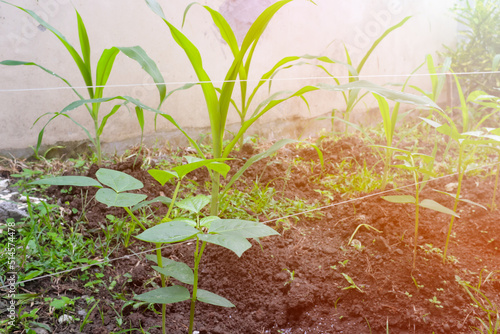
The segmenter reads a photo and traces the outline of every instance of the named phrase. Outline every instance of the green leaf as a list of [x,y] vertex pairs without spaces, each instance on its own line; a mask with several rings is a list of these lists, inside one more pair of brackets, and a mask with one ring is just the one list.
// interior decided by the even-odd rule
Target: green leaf
[[210,197],[208,196],[202,195],[198,195],[194,197],[189,197],[175,203],[176,206],[182,209],[187,210],[196,214],[200,213],[200,212],[206,205],[210,203]]
[[131,211],[135,211],[143,207],[148,206],[153,203],[157,203],[159,202],[169,206],[172,200],[170,198],[163,196],[159,196],[149,201],[146,201],[139,203],[132,208]]
[[205,217],[200,220],[200,226],[210,228],[211,222],[215,220],[220,219],[219,217],[215,216],[207,216],[209,217]]
[[135,178],[125,173],[118,171],[104,168],[100,168],[96,173],[96,177],[101,183],[106,185],[118,192],[140,189],[144,187],[143,183]]
[[248,240],[243,237],[233,236],[235,235],[213,234],[201,234],[197,236],[202,241],[218,245],[228,249],[232,251],[239,257],[247,250],[251,248],[251,244]]
[[153,269],[166,276],[172,277],[178,280],[183,283],[193,285],[194,283],[194,275],[192,270],[189,266],[184,263],[171,260],[166,263],[162,263],[163,267],[152,266]]
[[434,108],[440,110],[442,109],[436,104],[432,100],[425,96],[419,96],[411,94],[393,90],[380,86],[368,81],[362,80],[351,82],[351,83],[340,85],[332,85],[321,83],[315,86],[323,90],[338,91],[343,91],[355,89],[363,89],[372,93],[374,93],[394,101],[396,102],[412,104],[418,106]]
[[419,205],[419,206],[433,210],[439,212],[454,216],[458,218],[460,218],[461,217],[452,210],[440,204],[433,200],[428,199],[424,199]]
[[206,167],[209,169],[217,170],[216,171],[225,177],[230,169],[230,167],[220,161],[230,160],[228,159],[221,158],[215,159],[202,159],[195,157],[186,156],[187,164],[174,167],[173,169],[179,176],[179,178],[183,178],[186,175],[192,171],[202,167]]
[[200,233],[197,229],[191,226],[187,223],[182,221],[172,221],[168,222],[165,222],[148,229],[135,237],[140,240],[157,243],[173,243],[182,241],[193,238],[196,234]]
[[[487,210],[488,209],[484,206],[480,204],[467,199],[461,198],[458,199],[458,200],[472,205],[477,206],[485,210]],[[456,194],[452,194],[447,192],[441,191],[434,189],[433,190],[439,193],[444,194],[453,198],[454,199],[456,198]]]
[[147,198],[147,195],[142,194],[126,193],[118,193],[111,189],[107,188],[100,188],[96,194],[96,200],[110,207],[132,207]]
[[116,47],[123,53],[130,58],[136,61],[141,67],[141,68],[151,76],[156,84],[157,89],[159,93],[160,101],[158,108],[160,107],[166,98],[166,88],[165,81],[162,75],[155,62],[150,58],[142,47],[138,46],[134,46],[130,47]]
[[42,179],[31,182],[30,184],[37,184],[65,186],[80,186],[84,187],[87,186],[91,186],[95,187],[102,188],[102,185],[96,180],[89,177],[81,176],[61,176],[57,177]]
[[190,294],[188,289],[182,286],[175,285],[173,286],[159,288],[139,295],[134,296],[135,299],[149,303],[160,304],[169,304],[184,301],[190,299]]
[[235,307],[235,305],[225,298],[213,293],[202,289],[198,289],[197,292],[197,300],[201,301],[202,302],[214,305],[224,307]]
[[29,66],[35,66],[52,75],[60,79],[61,80],[72,89],[75,94],[81,99],[83,99],[83,96],[79,94],[77,90],[73,88],[73,87],[69,81],[55,73],[55,72],[40,65],[33,62],[11,60],[0,61],[0,65],[13,66],[18,66],[22,65]]
[[210,233],[224,234],[225,235],[243,238],[256,238],[268,236],[273,235],[280,235],[275,230],[259,222],[235,219],[219,219],[211,222]]
[[408,203],[415,204],[416,200],[414,196],[408,195],[396,195],[392,196],[382,196],[383,199],[390,202],[395,203],[399,203],[404,204]]
[[162,170],[152,169],[153,170],[148,170],[148,173],[158,182],[163,186],[170,180],[173,178],[180,178],[176,171],[166,171]]

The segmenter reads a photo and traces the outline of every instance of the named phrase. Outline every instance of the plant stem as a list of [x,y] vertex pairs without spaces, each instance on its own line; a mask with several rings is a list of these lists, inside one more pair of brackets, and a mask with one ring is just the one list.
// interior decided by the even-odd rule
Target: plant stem
[[492,201],[491,204],[490,209],[495,210],[496,208],[496,203],[495,201],[498,184],[499,177],[500,171],[500,166],[497,166],[496,176],[495,179],[494,192],[492,197]]
[[417,250],[418,236],[419,216],[419,192],[418,180],[416,176],[415,178],[417,179],[416,186],[416,196],[415,209],[415,234],[414,238],[413,265],[413,269],[415,269],[416,258]]
[[219,199],[220,179],[220,174],[214,171],[212,174],[212,183],[211,198],[210,215],[215,216],[219,215],[218,214],[218,203]]
[[[179,179],[175,188],[169,208],[166,215],[163,219],[163,221],[167,221],[170,219],[170,215],[180,188],[181,179]],[[166,304],[162,304],[162,333],[167,334],[166,327]],[[156,248],[157,262],[159,267],[163,267],[162,264],[161,243],[156,243]],[[166,287],[166,276],[160,273],[161,283],[161,287]]]
[[198,284],[198,276],[199,264],[205,248],[207,243],[204,240],[202,243],[201,250],[199,250],[199,240],[197,237],[195,254],[194,277],[193,292],[192,294],[190,310],[190,320],[189,325],[188,334],[191,334],[193,330],[195,310],[195,305],[197,296]]
[[176,198],[178,194],[181,182],[181,180],[179,180],[174,191],[171,202],[166,215],[165,216],[162,221],[168,221],[175,202]]
[[[458,185],[455,199],[453,211],[456,213],[460,195],[462,180],[464,175],[463,166],[462,168],[463,150],[463,145],[460,144],[459,148],[459,152],[458,167],[457,167],[459,175],[458,181]],[[455,216],[452,215],[447,235],[444,252],[443,255],[443,263],[447,262],[446,261],[446,257],[449,241],[450,236],[454,221]]]

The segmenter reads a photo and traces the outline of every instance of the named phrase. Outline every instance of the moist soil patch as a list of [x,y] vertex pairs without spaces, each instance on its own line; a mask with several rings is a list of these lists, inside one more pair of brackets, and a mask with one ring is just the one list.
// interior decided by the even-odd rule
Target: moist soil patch
[[[448,254],[453,261],[443,264],[442,257],[450,216],[425,209],[420,209],[420,219],[416,268],[412,270],[415,213],[413,206],[386,202],[377,194],[360,194],[366,198],[347,202],[339,193],[317,218],[308,218],[299,214],[297,223],[285,224],[286,220],[270,221],[259,212],[252,212],[259,220],[277,228],[281,236],[264,238],[239,258],[232,252],[215,245],[208,245],[203,257],[200,270],[200,288],[214,292],[230,300],[236,307],[227,309],[197,302],[194,328],[202,334],[277,333],[387,333],[387,326],[392,333],[471,333],[471,327],[480,325],[476,317],[485,318],[485,313],[477,307],[461,285],[456,282],[458,277],[477,287],[482,271],[481,290],[493,302],[500,306],[500,211],[487,210],[462,202],[458,205],[460,218],[455,220]],[[149,333],[161,333],[160,306],[134,308],[116,295],[131,297],[153,289],[153,284],[161,284],[144,255],[133,255],[151,245],[135,240],[128,248],[121,247],[113,253],[112,258],[128,256],[102,267],[94,266],[88,269],[91,273],[102,272],[106,278],[113,277],[118,281],[113,289],[88,289],[78,278],[79,271],[25,283],[22,290],[48,297],[65,296],[69,297],[94,296],[100,305],[89,316],[90,323],[83,328],[83,333],[110,333],[133,327],[132,333],[140,333],[140,327]],[[256,180],[262,185],[273,186],[284,197],[311,202],[321,199],[321,186],[312,181],[322,175],[315,149],[286,147],[274,157],[261,160],[248,169],[243,179],[234,185],[239,189]],[[339,163],[347,157],[373,167],[377,160],[370,148],[354,137],[323,145],[325,173],[334,174]],[[172,196],[173,185],[160,186],[138,165],[130,160],[108,167],[123,171],[143,181],[145,186],[141,191],[151,199],[161,194]],[[495,177],[466,176],[461,194],[466,198],[485,205],[491,202]],[[100,224],[106,224],[105,215],[125,216],[121,209],[111,209],[91,200],[86,206],[88,223],[82,233],[88,237],[95,237],[100,233]],[[187,333],[189,301],[167,305],[167,333]],[[431,190],[442,190],[457,179],[450,177],[429,182],[420,197],[435,200],[448,207],[453,207],[453,198]],[[56,333],[80,333],[80,324],[58,324],[54,312],[46,305],[40,305],[38,322],[49,324]],[[183,243],[163,249],[162,256],[193,265],[194,243]],[[51,194],[55,201],[80,210],[82,206],[81,188],[62,195],[59,187],[52,187]],[[234,155],[236,159],[229,162],[233,174],[255,150],[248,146]],[[200,184],[209,179],[206,170],[196,170],[187,177]],[[356,248],[347,243],[359,224],[367,224],[379,231],[362,226],[354,236]],[[78,299],[74,311],[90,308],[82,299]],[[159,205],[155,208],[158,217],[166,213],[166,209]],[[121,313],[122,325],[120,330],[115,310]],[[296,164],[292,161],[298,157],[309,164]],[[97,169],[94,165],[87,175],[94,176]],[[85,189],[89,199],[95,189]],[[412,187],[407,187],[405,192],[411,195]],[[77,217],[69,215],[70,222]]]

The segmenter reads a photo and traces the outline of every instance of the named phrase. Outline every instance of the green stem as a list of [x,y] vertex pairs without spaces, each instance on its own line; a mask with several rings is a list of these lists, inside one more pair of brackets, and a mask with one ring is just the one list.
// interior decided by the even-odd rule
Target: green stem
[[143,224],[139,221],[133,213],[128,207],[124,207],[125,210],[129,215],[132,218],[133,224],[130,229],[129,233],[127,235],[125,242],[125,248],[129,247],[128,246],[129,241],[130,237],[134,230],[137,223],[143,230],[147,230],[146,229]]
[[[166,215],[162,220],[166,221],[170,220],[170,215],[172,211],[174,204],[180,188],[181,183],[182,179],[179,179],[175,188],[169,208]],[[166,304],[162,304],[162,333],[165,334],[167,333],[166,328]],[[162,267],[161,243],[156,243],[156,248],[157,262],[159,267]],[[166,276],[160,273],[161,281],[161,286],[166,288]]]
[[[460,195],[461,189],[462,180],[464,175],[464,173],[462,165],[463,153],[463,145],[460,145],[459,150],[459,152],[458,167],[457,167],[459,175],[458,182],[458,186],[455,199],[453,211],[456,213]],[[452,215],[447,235],[444,252],[443,255],[443,263],[447,262],[446,261],[446,256],[450,237],[455,217],[455,216]]]
[[492,200],[490,208],[493,210],[497,209],[496,208],[496,203],[495,201],[498,184],[499,177],[500,171],[500,166],[497,166],[496,176],[495,179],[494,192],[492,198]]
[[205,248],[207,243],[206,242],[202,242],[201,250],[199,250],[199,239],[197,239],[196,244],[195,256],[194,275],[193,293],[192,294],[190,310],[190,317],[188,333],[191,334],[193,330],[195,310],[195,305],[197,296],[198,284],[198,276],[199,264]]
[[220,174],[216,172],[213,172],[212,177],[212,181],[211,200],[210,215],[214,216],[218,216],[218,203],[219,199],[220,183]]
[[418,237],[419,217],[419,192],[418,180],[415,172],[416,186],[416,192],[415,213],[415,233],[414,237],[413,264],[413,269],[415,269],[416,258],[417,252]]
[[175,202],[177,196],[180,188],[181,182],[182,181],[180,178],[179,180],[174,191],[171,202],[166,215],[163,219],[162,221],[168,221]]

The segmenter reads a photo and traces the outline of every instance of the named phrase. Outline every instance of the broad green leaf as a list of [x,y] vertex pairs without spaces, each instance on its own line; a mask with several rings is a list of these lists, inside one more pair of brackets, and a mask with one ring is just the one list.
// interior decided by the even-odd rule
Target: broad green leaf
[[458,218],[460,218],[461,217],[452,210],[440,204],[433,200],[427,199],[425,199],[419,203],[419,206],[433,210],[439,212],[454,216]]
[[210,203],[210,197],[208,196],[202,195],[198,195],[194,197],[189,197],[175,203],[176,206],[182,209],[187,210],[196,214],[200,213],[200,212],[206,205]]
[[166,263],[162,263],[163,267],[152,266],[153,269],[166,276],[172,277],[178,280],[183,283],[193,285],[194,283],[194,277],[193,270],[187,265],[185,263],[173,261],[171,261]]
[[147,195],[142,194],[126,193],[118,193],[111,189],[107,188],[100,188],[96,194],[96,200],[110,207],[132,207],[147,198]]
[[148,229],[135,237],[140,240],[157,243],[173,243],[183,241],[189,239],[193,237],[200,232],[195,228],[191,226],[187,223],[182,221],[172,221],[168,222],[165,222]]
[[202,159],[194,157],[190,157],[186,156],[186,160],[188,160],[188,164],[177,166],[172,169],[179,175],[179,178],[183,178],[186,175],[192,171],[202,167],[206,167],[210,169],[214,169],[214,164],[217,172],[218,172],[225,177],[230,168],[228,165],[221,163],[221,161],[229,160],[224,158],[212,159]]
[[236,236],[232,235],[218,234],[201,234],[197,236],[202,241],[218,245],[228,249],[232,251],[239,257],[247,250],[251,248],[251,244],[248,240],[243,237]]
[[175,285],[173,286],[159,288],[139,295],[134,296],[135,299],[149,303],[162,304],[169,304],[184,301],[190,299],[190,294],[188,289],[182,286]]
[[220,218],[216,216],[207,216],[209,217],[205,217],[200,220],[200,226],[210,228],[211,222]]
[[177,172],[171,171],[166,171],[162,170],[152,169],[153,170],[148,170],[148,173],[158,182],[163,186],[170,180],[173,178],[179,178]]
[[57,177],[42,179],[31,182],[30,184],[58,185],[59,186],[80,186],[84,187],[87,186],[91,186],[95,187],[102,188],[102,185],[96,180],[89,177],[81,176],[61,176]]
[[104,168],[100,168],[96,173],[96,177],[101,183],[106,185],[118,192],[140,189],[144,187],[143,183],[135,178],[125,173],[118,171],[110,169]]
[[195,220],[188,218],[181,217],[177,217],[171,220],[172,221],[182,221],[186,223],[191,226],[196,228],[197,226],[197,222]]
[[202,302],[214,305],[224,307],[236,307],[230,301],[225,298],[211,292],[202,289],[198,289],[197,292],[197,300],[201,301]]
[[211,222],[211,226],[209,232],[214,233],[244,238],[256,238],[268,236],[273,235],[280,235],[275,230],[259,222],[235,219],[219,219]]
[[399,203],[404,204],[408,203],[415,204],[416,200],[414,196],[408,195],[395,195],[391,196],[382,196],[383,199],[390,202],[395,203]]
[[135,211],[143,207],[148,206],[153,203],[157,203],[159,202],[169,206],[172,200],[170,198],[163,196],[159,196],[149,201],[146,201],[139,203],[132,208],[131,211]]

